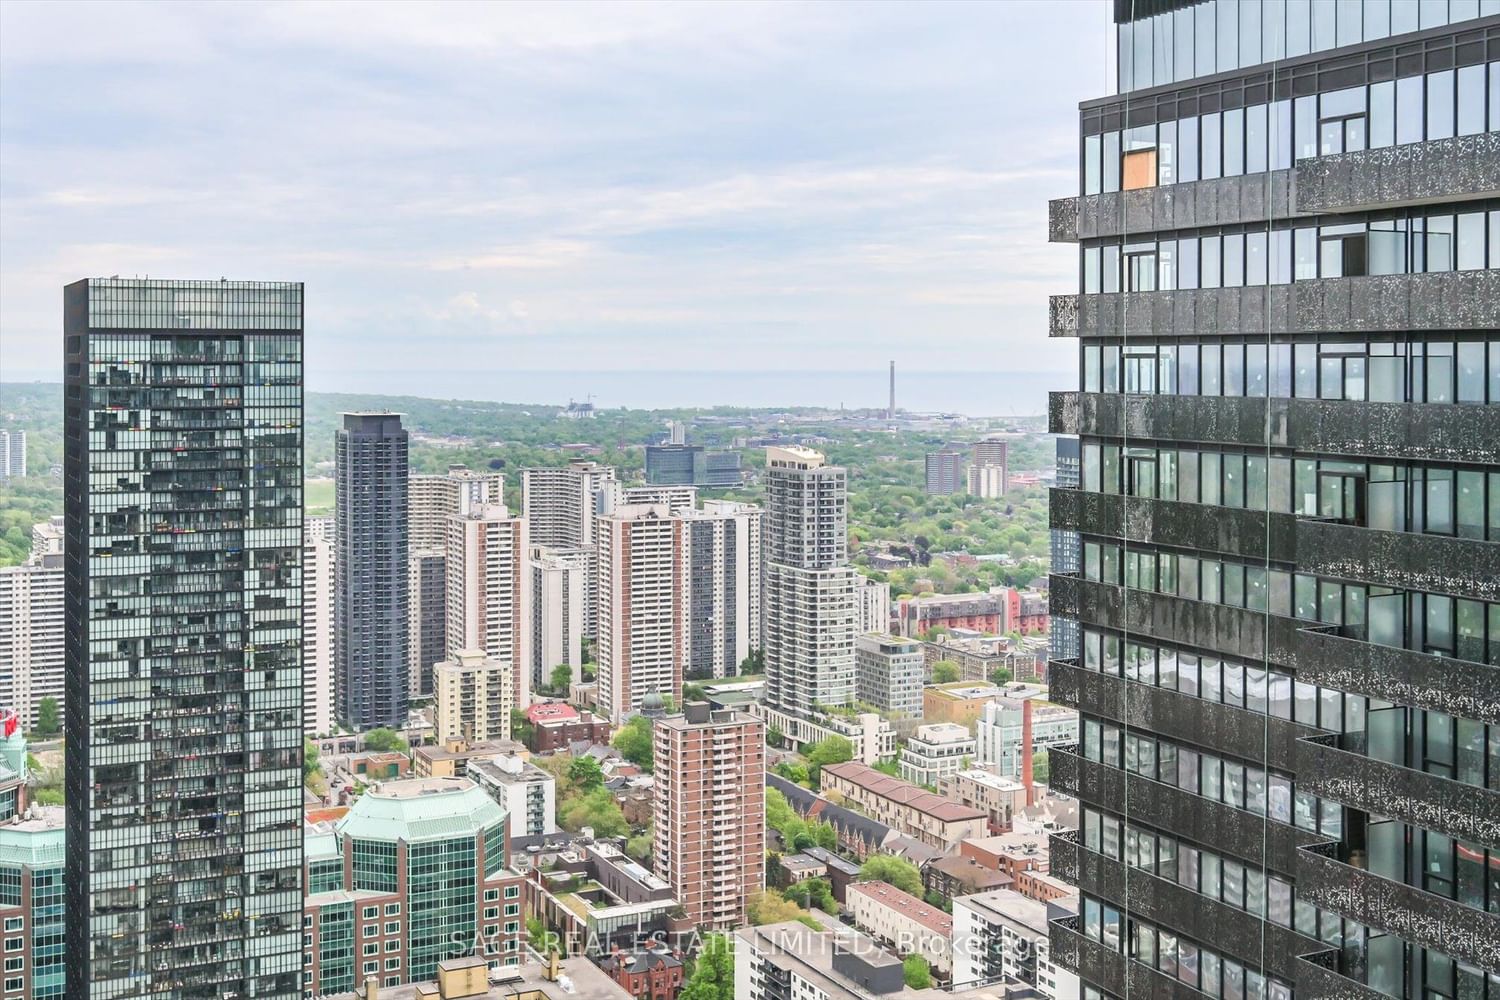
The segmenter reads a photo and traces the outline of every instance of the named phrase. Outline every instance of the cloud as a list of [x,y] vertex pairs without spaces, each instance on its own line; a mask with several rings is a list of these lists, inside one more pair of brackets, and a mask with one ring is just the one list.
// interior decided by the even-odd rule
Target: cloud
[[988,5],[606,4],[0,4],[0,335],[7,367],[41,374],[54,370],[59,285],[81,276],[112,273],[291,278],[308,282],[308,363],[350,370],[467,365],[461,345],[503,341],[506,365],[553,370],[575,364],[620,368],[666,361],[720,368],[843,367],[862,351],[908,366],[1002,367],[1021,350],[1032,367],[1070,367],[1070,345],[1045,338],[1047,294],[1069,290],[1075,249],[1046,244],[1046,201],[1073,188],[1077,101],[1106,92],[1107,4],[1008,3]]

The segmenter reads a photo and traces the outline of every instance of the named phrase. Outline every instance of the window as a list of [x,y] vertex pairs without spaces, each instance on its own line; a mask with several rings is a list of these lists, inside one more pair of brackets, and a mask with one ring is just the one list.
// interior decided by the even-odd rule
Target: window
[[490,920],[497,919],[499,915],[499,907],[485,907],[483,914],[483,919]]
[[484,901],[489,902],[498,900],[499,896],[499,889],[485,889],[483,897]]
[[385,904],[384,910],[385,916],[395,916],[400,914],[401,910],[401,904],[397,903]]
[[393,958],[387,958],[385,961],[385,969],[388,971],[400,970],[401,966],[401,960],[398,956]]
[[25,917],[11,917],[4,920],[4,931],[8,933],[23,930],[25,926]]
[[364,920],[371,920],[377,918],[379,915],[379,907],[375,906],[365,906],[362,911],[362,916]]
[[6,992],[20,992],[24,987],[24,977],[6,978],[3,985]]
[[362,953],[366,956],[373,956],[379,954],[379,942],[369,942],[362,945]]
[[399,952],[403,943],[398,939],[386,941],[384,949],[387,952]]
[[385,923],[385,934],[390,935],[399,934],[401,930],[401,925],[399,921]]

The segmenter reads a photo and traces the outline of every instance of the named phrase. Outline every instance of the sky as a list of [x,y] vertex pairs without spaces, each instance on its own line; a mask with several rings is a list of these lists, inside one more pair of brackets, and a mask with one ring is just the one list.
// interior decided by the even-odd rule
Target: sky
[[1074,344],[1046,338],[1047,297],[1074,285],[1075,253],[1046,243],[1047,200],[1075,191],[1077,102],[1108,93],[1108,6],[1100,0],[939,4],[441,4],[31,3],[0,3],[0,379],[61,379],[61,286],[84,276],[223,277],[306,282],[306,366],[310,388],[353,388],[363,377],[435,396],[456,373],[480,371],[838,371],[898,365],[905,371],[1057,371],[1070,367]]

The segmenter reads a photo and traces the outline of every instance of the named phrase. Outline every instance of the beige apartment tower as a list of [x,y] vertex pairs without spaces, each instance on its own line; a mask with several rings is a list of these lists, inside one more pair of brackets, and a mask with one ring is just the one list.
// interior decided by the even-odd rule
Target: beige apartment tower
[[530,704],[530,666],[526,648],[530,629],[526,575],[528,536],[526,519],[512,516],[502,504],[471,506],[466,503],[459,513],[449,518],[446,557],[446,642],[449,661],[462,651],[481,650],[487,656],[508,665],[513,674],[511,685],[515,707],[523,709]]
[[660,719],[654,725],[655,803],[655,871],[669,882],[690,919],[702,929],[729,930],[745,924],[748,899],[765,887],[764,725],[753,716],[735,711],[711,711],[707,702],[687,703],[684,714]]
[[450,659],[434,665],[434,676],[437,736],[440,745],[454,739],[471,743],[510,738],[510,714],[515,705],[512,690],[513,669],[510,663],[489,657],[481,650],[459,650]]
[[599,571],[598,707],[612,722],[619,723],[639,709],[643,698],[650,692],[680,699],[687,657],[686,641],[689,600],[687,573],[689,538],[686,519],[672,516],[664,505],[624,505],[611,514],[597,518]]

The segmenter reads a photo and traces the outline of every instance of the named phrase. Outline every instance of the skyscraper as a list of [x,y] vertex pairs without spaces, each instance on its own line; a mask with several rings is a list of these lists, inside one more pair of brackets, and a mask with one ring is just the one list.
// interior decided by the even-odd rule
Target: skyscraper
[[333,731],[335,720],[334,627],[335,599],[334,544],[332,518],[310,518],[306,519],[303,546],[303,643],[302,652],[304,693],[303,726],[307,734],[328,734]]
[[529,583],[528,608],[530,627],[528,650],[533,691],[550,682],[551,670],[561,665],[569,666],[573,683],[582,681],[582,640],[589,560],[587,553],[581,550],[557,550],[532,545],[526,568]]
[[926,493],[930,495],[949,495],[963,491],[965,486],[964,459],[960,453],[950,450],[937,451],[925,455],[925,483]]
[[1082,975],[1084,997],[1121,996],[1469,997],[1500,996],[1500,757],[1500,506],[1500,200],[1500,23],[1494,3],[1163,2],[1114,4],[1121,92],[1080,107],[1081,195],[1051,203],[1051,239],[1079,244],[1080,293],[1053,297],[1050,334],[1080,337],[1080,391],[1053,395],[1051,431],[1081,436],[1081,487],[1053,491],[1052,526],[1082,533],[1082,571],[1052,577],[1052,611],[1081,623],[1082,656],[1050,665],[1050,698],[1082,712],[1082,745],[1051,752],[1051,784],[1081,799],[1082,831],[1052,838],[1051,871],[1080,886],[1081,917],[1052,923],[1052,958]]
[[598,518],[599,584],[598,701],[603,714],[616,724],[639,709],[648,693],[680,699],[687,659],[686,629],[689,606],[687,559],[690,543],[686,519],[671,515],[664,505],[627,505]]
[[687,514],[690,594],[688,621],[688,670],[694,677],[722,677],[731,675],[761,642],[761,508],[747,503],[713,500],[704,502],[702,510]]
[[524,709],[530,704],[531,672],[528,644],[531,623],[528,608],[529,590],[526,569],[528,550],[526,519],[513,515],[501,504],[472,505],[465,497],[459,512],[448,519],[448,541],[446,553],[447,659],[454,660],[467,651],[479,651],[512,669],[510,693],[516,708]]
[[61,554],[33,557],[21,566],[0,567],[0,706],[17,713],[26,730],[36,727],[39,704],[45,699],[54,698],[60,711],[64,702],[64,635],[65,571]]
[[341,721],[357,730],[381,726],[404,727],[408,712],[408,436],[401,424],[401,414],[380,412],[345,413],[342,428],[336,433],[336,474],[335,631],[337,710]]
[[24,478],[27,474],[27,436],[25,430],[0,430],[0,478]]
[[746,923],[748,899],[765,888],[765,813],[764,798],[765,730],[760,720],[736,711],[712,711],[706,702],[689,702],[683,714],[660,718],[654,724],[654,771],[656,780],[654,838],[655,871],[668,881],[691,921],[701,928],[725,931]]
[[446,546],[434,549],[411,549],[408,560],[409,574],[408,676],[410,693],[413,698],[428,698],[433,692],[433,665],[448,656],[447,627]]
[[595,521],[600,491],[615,480],[614,468],[586,460],[574,460],[566,466],[522,469],[522,513],[527,519],[532,544],[558,549],[585,550],[588,559],[587,590],[584,611],[585,635],[592,638],[598,635],[598,563],[595,539]]
[[822,454],[806,448],[767,448],[766,493],[763,539],[766,703],[788,713],[811,714],[816,706],[845,706],[853,703],[855,686],[854,637],[858,616],[855,571],[847,565],[847,474],[844,468],[826,465]]
[[67,730],[66,978],[70,997],[301,997],[301,804],[302,286],[296,283],[91,279],[70,284],[64,291]]
[[445,473],[411,475],[408,482],[409,498],[409,550],[442,550],[446,546],[447,518],[459,511],[465,501],[471,506],[504,503],[504,473],[496,471],[479,471],[458,464],[450,465]]
[[985,499],[1002,498],[1009,489],[1008,468],[1008,442],[1002,437],[988,437],[973,444],[973,462],[968,471],[968,491],[971,495]]

